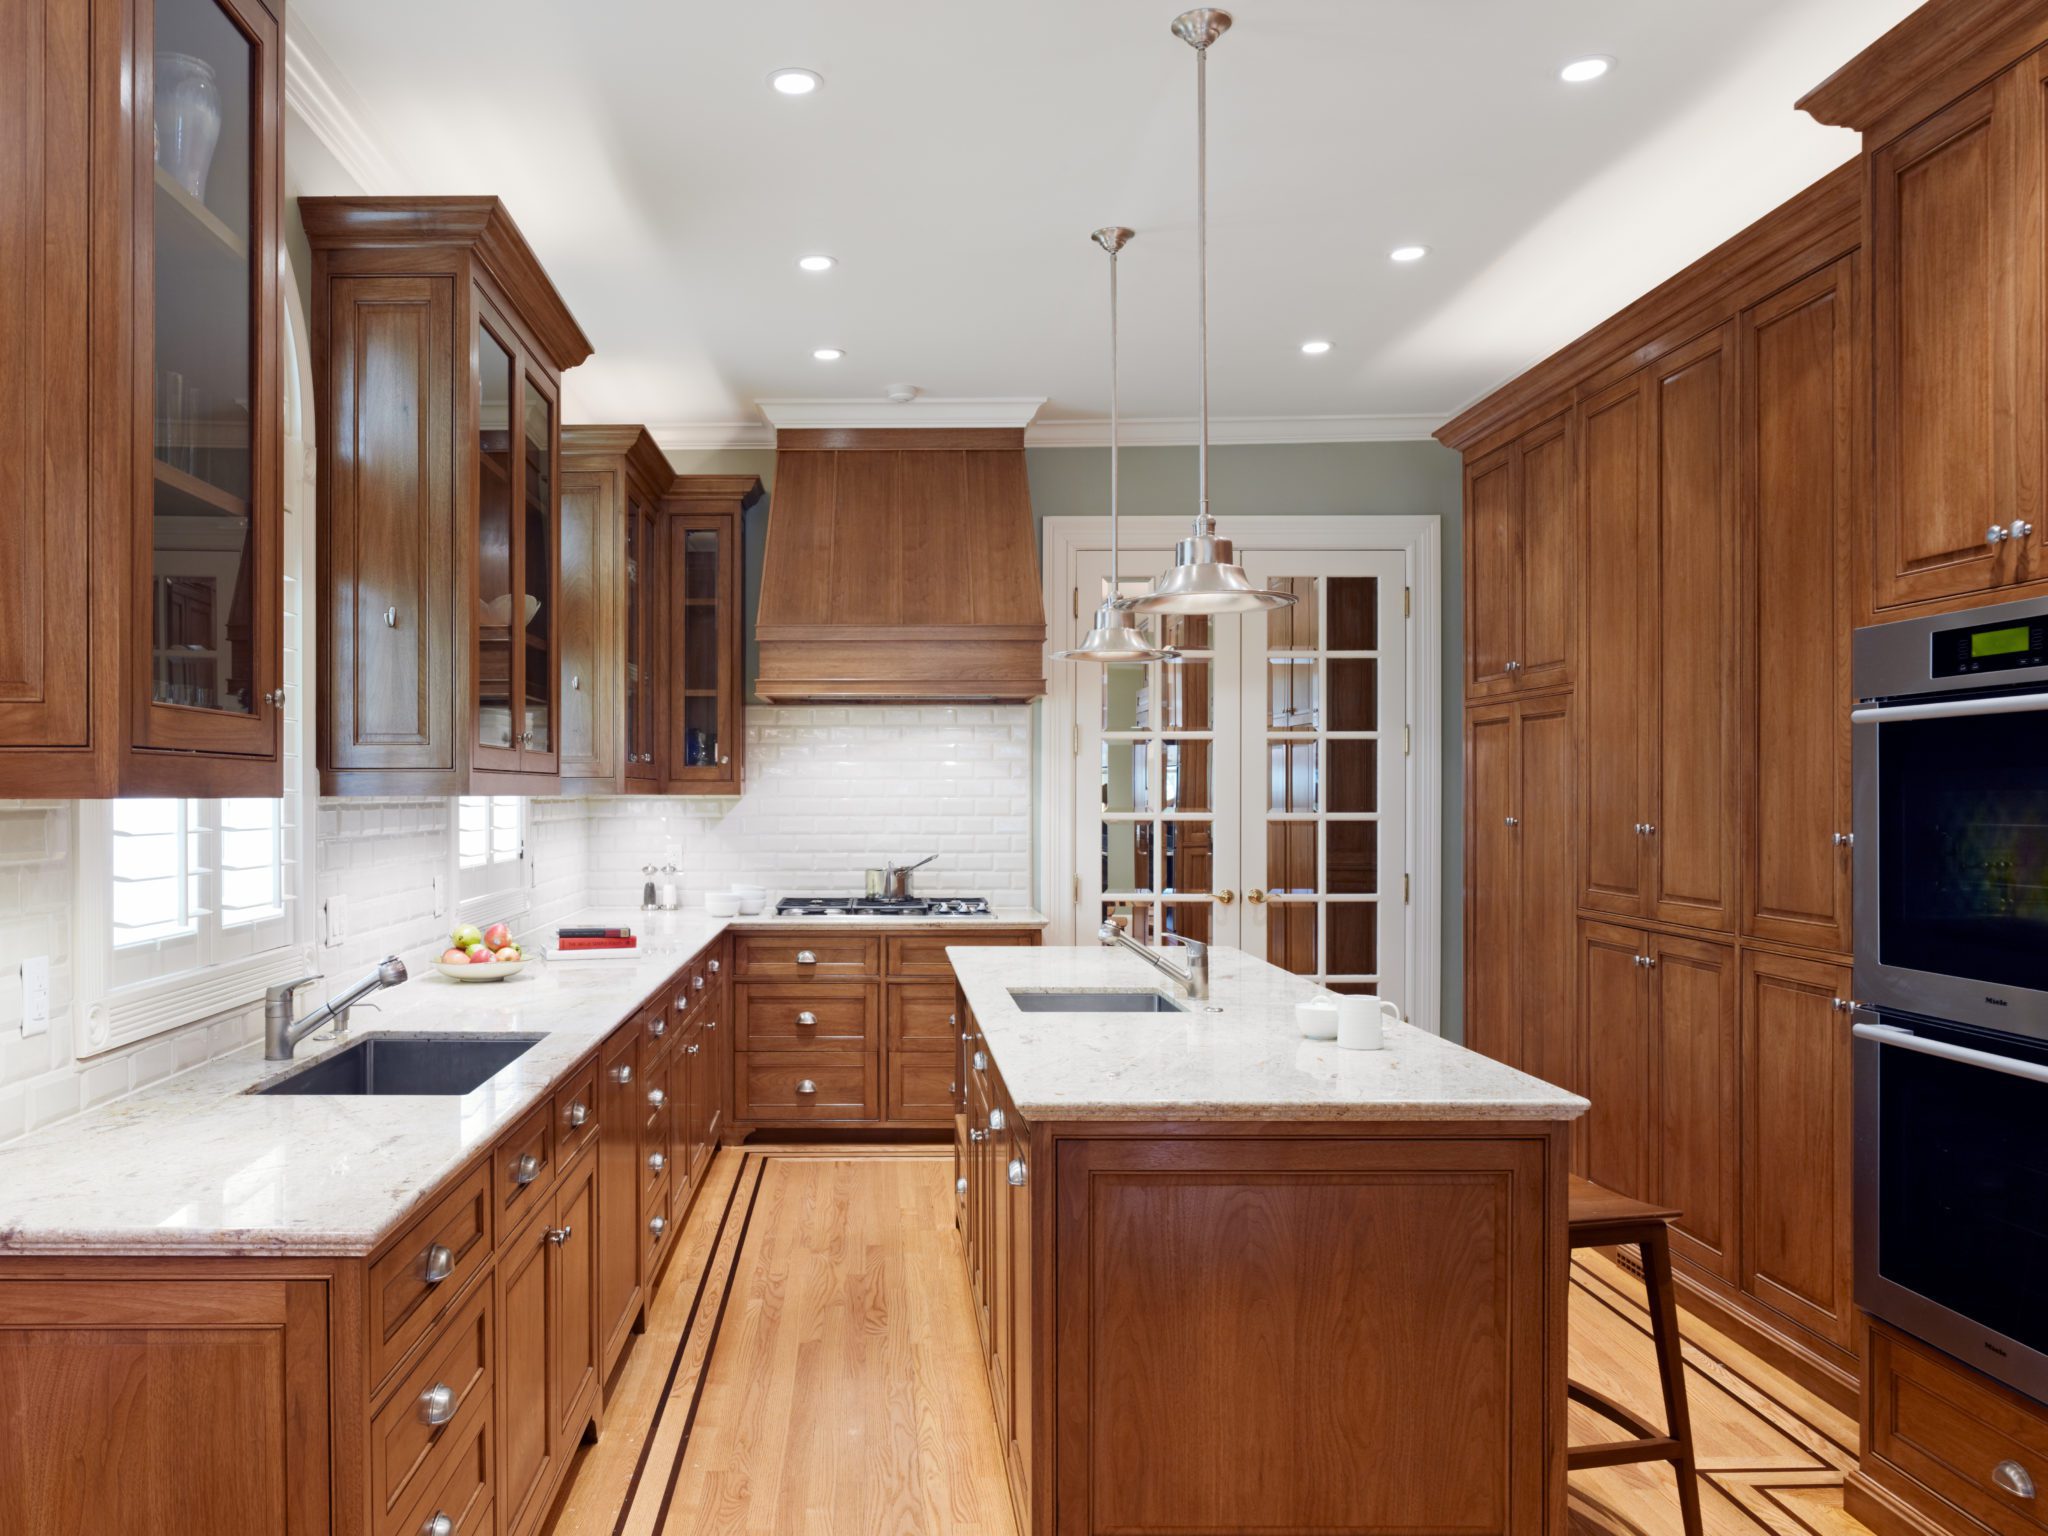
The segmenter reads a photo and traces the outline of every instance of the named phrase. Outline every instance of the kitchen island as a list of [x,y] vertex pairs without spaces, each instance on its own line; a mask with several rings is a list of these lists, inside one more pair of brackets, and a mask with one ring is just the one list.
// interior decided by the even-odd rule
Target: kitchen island
[[[959,983],[958,1220],[1020,1527],[1035,1536],[1241,1530],[1540,1532],[1564,1527],[1567,1128],[1587,1101],[1406,1025],[1389,1024],[1385,1051],[1353,1052],[1299,1038],[1292,1010],[1317,988],[1239,951],[1212,950],[1209,997],[1191,1001],[1133,954],[1096,949],[949,950]],[[1017,995],[1049,991],[1140,992],[1169,998],[1181,1011],[1028,1012]]]

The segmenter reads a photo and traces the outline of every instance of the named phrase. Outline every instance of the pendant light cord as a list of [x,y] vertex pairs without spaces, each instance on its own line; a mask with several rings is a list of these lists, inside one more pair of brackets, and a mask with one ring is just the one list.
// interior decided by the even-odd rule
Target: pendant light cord
[[1111,541],[1110,598],[1113,604],[1120,600],[1118,530],[1119,457],[1118,338],[1118,250],[1113,247],[1109,250],[1110,264],[1109,300],[1111,343],[1111,388],[1110,491],[1110,529]]
[[1207,47],[1197,47],[1197,114],[1198,118],[1197,187],[1197,264],[1200,418],[1198,446],[1198,497],[1200,508],[1197,531],[1209,533],[1209,497],[1207,484],[1209,423],[1206,231],[1206,140],[1206,63]]

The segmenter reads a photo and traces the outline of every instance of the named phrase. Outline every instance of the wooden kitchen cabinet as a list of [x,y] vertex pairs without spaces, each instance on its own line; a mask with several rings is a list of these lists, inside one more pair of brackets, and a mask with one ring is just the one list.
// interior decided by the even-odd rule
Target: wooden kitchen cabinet
[[1473,698],[1567,685],[1571,682],[1576,620],[1574,613],[1575,419],[1566,400],[1545,420],[1467,467],[1466,547],[1473,601],[1466,606],[1467,696]]
[[[75,0],[26,0],[9,8],[0,55],[0,122],[15,173],[0,178],[0,347],[10,386],[0,393],[0,457],[11,469],[0,495],[0,547],[11,552],[0,580],[0,796],[277,796],[282,788],[283,663],[282,350],[279,289],[283,82],[282,5],[256,0],[144,0],[118,8]],[[201,78],[211,83],[219,122],[208,153],[195,153],[153,132],[158,104]]]
[[652,543],[659,502],[676,476],[643,426],[576,426],[563,427],[560,626],[561,790],[564,794],[619,794],[641,785],[657,789],[659,763],[652,729],[661,701],[651,644],[660,602],[655,576],[660,561]]
[[744,514],[763,494],[756,476],[677,475],[660,508],[664,579],[663,602],[667,617],[660,712],[663,790],[679,794],[738,795],[744,778],[744,670],[741,580],[744,569]]
[[300,209],[314,256],[313,350],[320,391],[320,764],[326,794],[554,793],[559,785],[561,572],[559,377],[591,349],[501,203],[489,198],[301,198]]
[[642,1165],[639,1141],[640,1093],[636,1079],[641,1021],[615,1033],[601,1051],[599,1076],[597,1298],[603,1379],[609,1380],[641,1313],[643,1295],[640,1250],[639,1199]]

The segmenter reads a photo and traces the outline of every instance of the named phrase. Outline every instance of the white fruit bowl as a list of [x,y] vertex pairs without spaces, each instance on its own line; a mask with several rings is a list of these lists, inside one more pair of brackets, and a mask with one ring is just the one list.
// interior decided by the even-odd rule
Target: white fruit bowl
[[464,964],[455,965],[437,961],[433,963],[442,976],[457,982],[484,982],[505,980],[520,973],[532,962],[527,960],[509,962],[495,961],[487,965]]

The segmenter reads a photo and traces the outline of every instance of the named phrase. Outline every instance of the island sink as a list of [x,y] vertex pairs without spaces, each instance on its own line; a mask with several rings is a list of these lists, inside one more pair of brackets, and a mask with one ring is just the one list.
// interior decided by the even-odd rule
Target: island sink
[[1183,1013],[1188,1011],[1174,1000],[1156,992],[1144,991],[1042,991],[1010,989],[1008,995],[1019,1011],[1029,1013]]
[[459,1096],[471,1092],[543,1039],[539,1034],[450,1035],[408,1034],[372,1034],[328,1055],[249,1090],[259,1094],[378,1096]]

